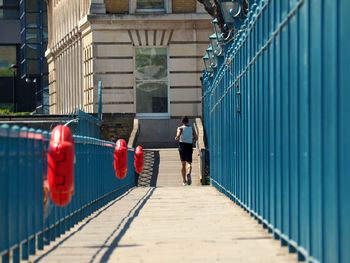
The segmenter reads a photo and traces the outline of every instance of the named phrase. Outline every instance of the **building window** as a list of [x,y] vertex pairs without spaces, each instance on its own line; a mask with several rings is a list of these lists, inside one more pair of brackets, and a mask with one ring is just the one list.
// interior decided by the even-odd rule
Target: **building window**
[[197,0],[172,0],[172,12],[175,13],[196,13]]
[[32,77],[29,75],[38,75],[47,74],[47,69],[46,60],[44,54],[47,44],[47,22],[46,3],[42,0],[41,1],[35,0],[27,0],[21,2],[21,47],[21,51],[22,77]]
[[3,19],[10,19],[8,20],[15,19],[19,19],[19,0],[0,0],[0,20]]
[[135,69],[136,87],[136,113],[168,113],[168,78],[167,55],[167,48],[137,48],[136,51]]
[[0,44],[0,77],[11,77],[13,76],[13,72],[10,69],[10,68],[12,64],[16,64],[16,56],[17,58],[16,51],[16,46],[1,46]]
[[37,108],[36,111],[40,113],[45,112],[45,105],[43,101],[44,97],[44,90],[48,85],[47,77],[48,73],[47,61],[44,54],[47,47],[48,36],[47,25],[47,9],[46,1],[42,0],[26,0],[20,2],[20,9],[21,13],[20,17],[21,25],[21,78],[36,79]]
[[164,10],[164,0],[137,0],[137,9],[140,10]]

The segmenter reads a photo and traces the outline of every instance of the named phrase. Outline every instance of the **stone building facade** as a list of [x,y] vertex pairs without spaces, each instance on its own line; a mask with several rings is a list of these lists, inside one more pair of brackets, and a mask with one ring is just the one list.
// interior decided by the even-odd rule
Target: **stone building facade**
[[98,81],[102,81],[103,113],[135,113],[138,118],[165,119],[175,118],[182,115],[201,116],[201,86],[200,77],[203,69],[202,58],[208,44],[208,37],[211,31],[210,18],[201,5],[194,0],[48,0],[48,9],[49,41],[46,53],[49,68],[50,114],[67,114],[78,108],[91,113],[98,112]]

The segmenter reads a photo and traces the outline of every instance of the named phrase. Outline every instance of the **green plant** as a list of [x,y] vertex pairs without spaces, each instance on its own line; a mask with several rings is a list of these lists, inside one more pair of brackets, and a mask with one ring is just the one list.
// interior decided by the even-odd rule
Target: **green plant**
[[11,111],[10,109],[0,109],[0,115],[30,115],[30,112],[16,112],[16,113]]

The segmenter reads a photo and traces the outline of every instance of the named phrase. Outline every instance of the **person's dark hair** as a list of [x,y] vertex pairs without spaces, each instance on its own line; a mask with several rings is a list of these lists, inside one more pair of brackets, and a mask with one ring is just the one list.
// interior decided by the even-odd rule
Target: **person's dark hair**
[[181,122],[184,124],[188,124],[189,122],[189,120],[187,116],[183,116],[185,117],[182,117]]

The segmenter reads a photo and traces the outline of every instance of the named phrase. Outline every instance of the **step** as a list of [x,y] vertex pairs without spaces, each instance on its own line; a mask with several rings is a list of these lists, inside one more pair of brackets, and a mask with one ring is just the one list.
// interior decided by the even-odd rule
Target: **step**
[[[145,162],[144,171],[139,177],[139,182],[138,186],[155,186],[159,187],[172,186],[182,186],[181,165],[179,154],[177,148],[166,148],[162,149],[144,149],[145,158]],[[195,151],[193,152],[192,175],[192,185],[196,186],[200,185],[199,164],[199,159]]]

